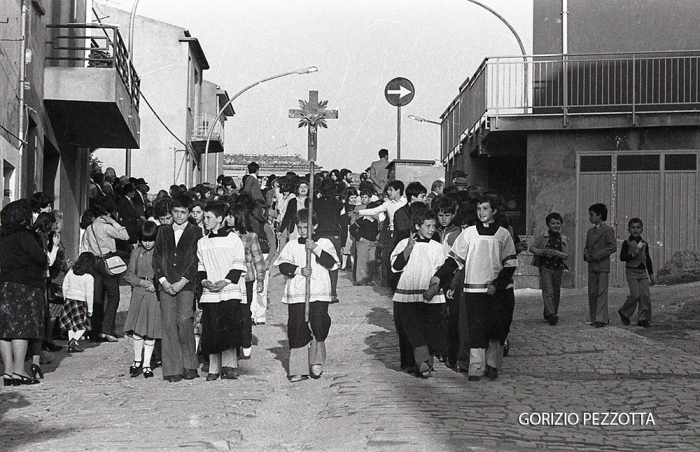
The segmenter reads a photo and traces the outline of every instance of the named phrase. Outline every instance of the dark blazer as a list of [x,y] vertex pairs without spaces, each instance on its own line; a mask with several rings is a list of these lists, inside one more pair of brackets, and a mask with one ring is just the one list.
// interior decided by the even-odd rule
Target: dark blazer
[[587,231],[585,248],[584,249],[584,255],[591,254],[592,258],[588,263],[588,272],[610,272],[610,255],[617,251],[616,238],[613,228],[604,223],[602,223],[596,232],[594,226]]
[[45,273],[49,259],[41,244],[41,238],[36,234],[28,230],[22,230],[12,234],[0,237],[0,282],[12,282],[45,289],[46,285]]
[[137,242],[137,234],[139,225],[138,222],[139,218],[136,212],[134,204],[130,200],[125,197],[120,197],[117,201],[117,211],[119,215],[119,223],[126,228],[129,235],[129,243],[133,244]]
[[132,200],[136,215],[138,218],[145,217],[145,210],[148,205],[148,200],[147,195],[142,193],[137,190],[136,196]]
[[172,284],[177,282],[183,277],[189,281],[183,290],[193,291],[198,262],[197,253],[197,242],[202,236],[202,231],[200,227],[188,223],[177,245],[175,245],[175,238],[172,226],[168,225],[163,225],[159,227],[153,254],[153,266],[156,282],[163,276]]

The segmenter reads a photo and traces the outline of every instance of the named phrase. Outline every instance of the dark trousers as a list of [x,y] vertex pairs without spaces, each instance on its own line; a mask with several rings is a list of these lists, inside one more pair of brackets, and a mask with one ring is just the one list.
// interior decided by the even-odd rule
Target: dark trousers
[[[446,316],[445,320],[446,324],[446,351],[448,364],[452,366],[456,365],[458,359],[460,347],[460,336],[459,332],[460,314],[459,298],[446,298]],[[454,294],[458,297],[459,297],[459,294]]]
[[488,348],[490,340],[497,340],[503,345],[509,334],[515,304],[514,293],[512,289],[497,290],[496,294],[490,296],[484,293],[466,293],[465,296],[469,330],[470,348],[481,349]]
[[172,297],[164,291],[160,291],[161,302],[162,336],[162,358],[163,376],[183,375],[184,369],[197,369],[199,363],[196,355],[193,319],[194,315],[193,308],[193,302],[194,292],[184,290]]
[[91,322],[92,328],[92,338],[95,339],[98,335],[103,333],[114,336],[116,333],[116,315],[120,302],[119,282],[120,276],[113,276],[108,274],[103,261],[99,259],[95,273],[92,273],[94,280],[94,299],[93,314]]
[[287,332],[290,349],[302,348],[309,344],[312,338],[310,333],[313,333],[313,338],[318,342],[324,342],[328,336],[331,325],[331,318],[328,312],[329,302],[321,301],[315,301],[310,303],[309,312],[309,326],[305,322],[305,303],[300,303],[288,304],[288,313]]
[[444,329],[440,328],[443,323],[445,304],[409,303],[394,302],[394,310],[395,324],[399,333],[401,364],[404,368],[418,366],[429,359],[430,355],[441,352],[445,348],[440,345],[444,342]]
[[252,319],[251,306],[253,301],[254,289],[254,285],[255,281],[245,281],[246,289],[246,299],[247,303],[240,303],[243,326],[241,340],[241,347],[246,348],[250,348],[252,345]]

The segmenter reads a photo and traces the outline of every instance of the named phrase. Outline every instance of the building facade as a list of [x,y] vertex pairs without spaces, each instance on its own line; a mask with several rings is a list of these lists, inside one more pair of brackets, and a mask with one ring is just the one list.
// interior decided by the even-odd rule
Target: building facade
[[[486,59],[472,77],[460,88],[460,93],[442,115],[442,155],[449,170],[465,170],[473,184],[499,189],[507,199],[509,215],[518,234],[529,236],[545,230],[544,218],[550,211],[558,211],[565,219],[563,232],[572,239],[567,285],[584,286],[588,277],[582,254],[588,222],[588,206],[599,201],[608,205],[608,223],[615,228],[619,245],[628,236],[627,223],[631,217],[642,217],[655,268],[660,268],[676,251],[689,250],[700,251],[698,240],[698,158],[700,147],[700,33],[694,25],[700,18],[700,3],[689,0],[613,0],[606,2],[583,0],[568,2],[568,11],[563,12],[560,0],[539,0],[534,3],[533,56]],[[612,284],[624,284],[624,269],[616,254],[611,277]]]
[[[228,94],[213,83],[206,81],[202,74],[209,69],[209,64],[199,41],[184,28],[137,15],[134,22],[133,62],[141,73],[140,84],[142,98],[140,148],[131,150],[131,176],[144,178],[153,190],[166,189],[173,184],[184,184],[193,186],[203,181],[205,159],[209,166],[206,177],[213,183],[222,169],[222,159],[216,156],[223,152],[223,126],[227,117],[233,116],[233,108],[227,108],[218,121],[214,121],[218,113],[228,100]],[[122,30],[128,30],[131,13],[100,2],[95,2],[95,11],[103,23],[117,24]],[[107,167],[113,167],[118,174],[126,174],[126,150],[98,149],[94,155]],[[214,128],[209,147],[209,155],[205,158],[203,154],[209,129],[213,124]]]
[[89,178],[89,152],[96,147],[139,146],[138,76],[126,53],[126,48],[118,30],[114,27],[90,24],[92,15],[85,0],[7,0],[2,13],[8,20],[0,29],[0,61],[3,71],[0,81],[0,94],[6,102],[0,112],[0,159],[3,169],[0,179],[3,190],[2,205],[41,191],[54,198],[54,207],[64,212],[64,224],[62,238],[70,258],[77,257],[80,215],[86,207]]

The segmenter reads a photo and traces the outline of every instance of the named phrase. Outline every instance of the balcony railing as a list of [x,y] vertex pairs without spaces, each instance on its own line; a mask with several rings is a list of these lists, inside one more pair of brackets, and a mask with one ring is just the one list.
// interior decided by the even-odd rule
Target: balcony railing
[[490,122],[490,129],[498,129],[500,117],[531,116],[562,116],[562,125],[566,126],[572,115],[628,114],[635,125],[639,115],[653,113],[700,112],[700,51],[686,52],[643,53],[599,55],[548,55],[490,58],[484,61],[471,80],[464,84],[459,95],[443,115],[443,158],[447,157],[466,138]]
[[140,102],[140,80],[129,58],[127,49],[117,27],[112,25],[92,24],[63,24],[61,25],[48,25],[50,38],[47,42],[47,54],[46,58],[48,66],[89,67],[115,68],[128,92],[136,111],[138,111]]
[[[194,124],[192,132],[192,141],[206,141],[212,124],[216,120],[216,115],[212,114],[199,114],[194,116]],[[214,124],[214,129],[212,133],[211,140],[218,140],[223,146],[223,121],[219,120]]]

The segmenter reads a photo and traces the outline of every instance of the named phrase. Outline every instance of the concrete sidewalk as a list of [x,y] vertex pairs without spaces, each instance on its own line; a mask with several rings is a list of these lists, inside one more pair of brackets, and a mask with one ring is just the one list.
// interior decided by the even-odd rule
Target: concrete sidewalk
[[[278,274],[271,278],[271,304],[266,325],[254,326],[255,344],[252,359],[241,363],[242,377],[236,380],[164,382],[159,368],[152,380],[127,376],[133,353],[128,339],[88,347],[85,353],[72,355],[60,351],[55,362],[45,366],[46,378],[39,386],[2,389],[0,393],[0,450],[22,451],[87,450],[265,450],[282,451],[341,450],[519,450],[547,448],[554,450],[697,450],[700,437],[700,356],[639,335],[642,328],[613,326],[597,329],[587,326],[585,293],[582,289],[564,291],[559,324],[551,328],[542,318],[539,291],[519,291],[509,353],[498,381],[472,382],[438,363],[433,377],[422,381],[399,370],[398,343],[392,320],[392,304],[386,288],[353,287],[341,271],[339,290],[341,302],[330,307],[333,324],[328,342],[328,359],[323,378],[292,384],[286,380],[286,307],[279,303],[283,278]],[[636,425],[594,425],[594,413],[636,413],[631,417],[616,417],[616,423],[636,421]],[[564,413],[557,420],[575,425],[523,425],[525,420],[542,424],[542,413]],[[611,293],[611,312],[625,292],[620,289]]]

